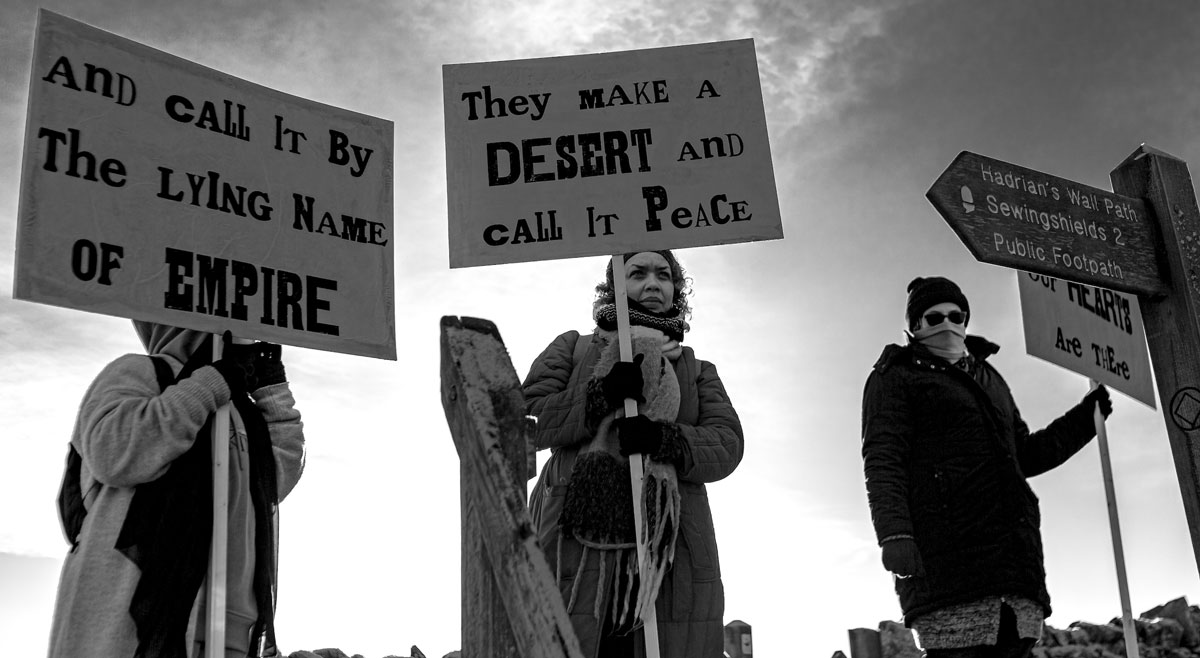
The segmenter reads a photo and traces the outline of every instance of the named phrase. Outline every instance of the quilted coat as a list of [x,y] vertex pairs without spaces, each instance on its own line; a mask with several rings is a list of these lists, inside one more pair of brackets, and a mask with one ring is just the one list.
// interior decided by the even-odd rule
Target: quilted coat
[[[713,524],[705,485],[730,475],[742,460],[744,444],[740,422],[713,364],[697,359],[690,347],[683,347],[682,354],[673,364],[679,382],[681,402],[677,423],[684,440],[684,456],[677,469],[681,498],[681,524],[673,566],[665,577],[656,605],[661,654],[665,658],[719,658],[723,653],[724,596]],[[538,449],[550,449],[552,453],[541,473],[531,499],[531,510],[541,546],[549,559],[552,573],[559,574],[565,601],[577,576],[575,570],[582,547],[568,537],[559,542],[559,519],[574,460],[581,445],[590,438],[585,426],[585,401],[587,382],[600,353],[601,339],[594,335],[581,340],[579,332],[569,331],[557,337],[534,362],[523,386],[529,414],[537,417],[535,440]],[[589,604],[573,611],[571,617],[585,656],[596,656],[600,629]],[[645,651],[639,638],[638,652]]]
[[1095,435],[1091,403],[1077,405],[1043,429],[1032,433],[1020,414],[1006,382],[985,359],[1000,348],[977,336],[968,336],[967,345],[975,364],[970,373],[928,353],[921,345],[887,346],[866,381],[862,411],[862,456],[872,521],[879,541],[898,534],[914,537],[927,575],[894,581],[907,626],[923,613],[992,595],[1020,595],[1040,603],[1048,616],[1051,610],[1045,579],[1038,499],[1026,480],[1063,464]]

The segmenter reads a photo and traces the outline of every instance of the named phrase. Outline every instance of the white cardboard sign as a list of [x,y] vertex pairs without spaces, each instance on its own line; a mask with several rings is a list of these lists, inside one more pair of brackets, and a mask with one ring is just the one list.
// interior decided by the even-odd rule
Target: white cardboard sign
[[248,82],[41,9],[38,15],[22,169],[14,298],[217,333],[229,329],[238,337],[395,360],[392,122],[317,103]]
[[451,268],[778,239],[783,235],[753,40],[741,40],[600,54],[443,66],[449,224],[449,259]]
[[1138,300],[1132,295],[1037,274],[1017,272],[1027,353],[1102,383],[1154,408],[1155,402],[1153,379]]

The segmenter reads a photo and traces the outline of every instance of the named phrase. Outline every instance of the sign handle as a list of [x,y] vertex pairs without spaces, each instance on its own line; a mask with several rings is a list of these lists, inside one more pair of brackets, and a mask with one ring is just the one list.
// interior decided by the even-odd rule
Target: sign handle
[[[612,255],[612,267],[617,317],[619,350],[621,360],[628,362],[633,360],[623,254]],[[643,496],[644,456],[641,453],[630,455],[629,463],[639,572],[645,561],[648,548],[645,541],[644,522],[640,502]],[[647,658],[658,658],[660,654],[655,604],[647,606],[644,628]],[[637,402],[627,397],[624,401],[624,410],[627,418],[637,415]]]
[[[205,649],[205,656],[224,656],[225,641],[227,573],[229,456],[230,403],[218,407],[212,425],[212,476],[213,480],[212,531],[207,579]],[[214,334],[213,349],[213,362],[221,359],[223,347],[221,336]]]
[[[1132,617],[1130,600],[1114,485],[1104,417],[1097,404],[1093,416],[1099,449],[1108,510],[1119,589],[1127,658],[1138,658],[1138,644],[1135,626]],[[1090,389],[1095,390],[1099,384],[1094,378],[1090,383]]]

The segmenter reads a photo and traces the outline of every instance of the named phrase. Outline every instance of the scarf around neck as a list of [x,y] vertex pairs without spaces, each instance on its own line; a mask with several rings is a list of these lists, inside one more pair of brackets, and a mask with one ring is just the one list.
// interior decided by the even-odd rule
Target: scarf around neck
[[[686,327],[686,323],[678,308],[673,307],[665,313],[656,313],[646,308],[633,300],[629,300],[629,319],[631,325],[649,327],[663,332],[668,338],[682,343]],[[599,304],[594,311],[594,317],[599,327],[607,331],[617,331],[617,312],[615,303]]]
[[[129,608],[135,624],[138,642],[135,658],[151,657],[182,658],[186,655],[185,635],[192,606],[207,571],[212,531],[211,437],[212,417],[198,433],[192,447],[170,465],[166,473],[155,481],[137,485],[115,547],[138,566],[141,573]],[[253,547],[256,566],[252,584],[259,616],[252,630],[255,638],[264,633],[268,644],[274,647],[273,604],[275,549],[271,517],[277,502],[275,464],[266,421],[248,396],[235,396],[231,401],[246,426],[249,456],[251,499],[256,528]],[[186,378],[196,369],[211,362],[211,336],[188,360],[176,381]]]
[[949,323],[915,331],[911,335],[913,341],[921,344],[933,354],[952,363],[956,363],[968,353],[965,344],[966,328]]

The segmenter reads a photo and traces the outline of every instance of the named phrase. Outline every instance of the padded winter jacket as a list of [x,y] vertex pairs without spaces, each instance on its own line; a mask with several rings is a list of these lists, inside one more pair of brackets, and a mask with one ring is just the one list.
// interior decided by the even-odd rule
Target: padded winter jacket
[[[740,422],[713,364],[696,359],[690,346],[673,364],[680,386],[681,404],[676,421],[684,441],[684,455],[677,469],[681,498],[681,516],[674,563],[664,579],[656,604],[661,654],[665,658],[718,658],[723,654],[724,598],[716,541],[705,485],[730,475],[742,460],[744,443]],[[531,510],[539,541],[549,560],[552,573],[561,574],[560,587],[566,600],[570,595],[581,548],[578,543],[565,537],[559,549],[559,517],[574,461],[583,442],[591,438],[585,427],[585,402],[587,383],[600,353],[601,340],[594,335],[579,344],[580,334],[571,330],[557,337],[534,362],[523,384],[528,413],[537,417],[535,441],[538,450],[549,448],[553,454],[543,468],[531,499]],[[600,632],[591,606],[581,606],[570,616],[585,656],[595,656]],[[595,591],[579,593],[581,600],[589,600]]]
[[1093,405],[1080,403],[1040,431],[1031,433],[1021,416],[1004,379],[985,359],[1000,348],[979,337],[969,336],[966,344],[975,361],[972,374],[931,354],[919,345],[886,347],[866,381],[862,410],[862,456],[872,520],[878,541],[898,534],[914,537],[927,575],[894,580],[907,626],[916,617],[943,607],[992,595],[1020,595],[1041,603],[1047,616],[1052,612],[1045,582],[1038,499],[1025,479],[1058,467],[1094,437]]

